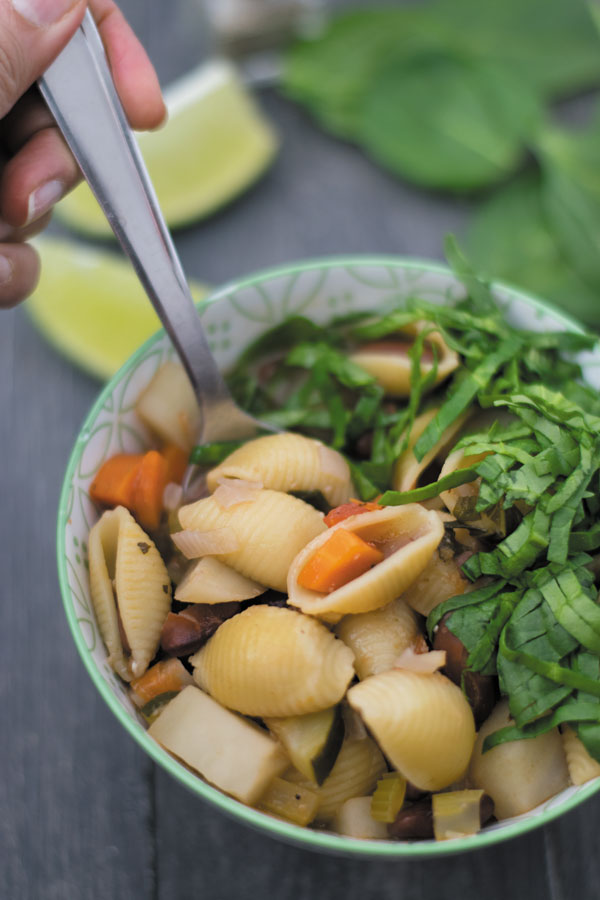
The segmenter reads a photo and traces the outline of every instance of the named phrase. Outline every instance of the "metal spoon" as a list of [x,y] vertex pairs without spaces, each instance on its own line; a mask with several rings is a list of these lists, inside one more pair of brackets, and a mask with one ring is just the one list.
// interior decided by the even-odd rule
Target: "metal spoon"
[[59,56],[38,82],[40,90],[123,249],[129,257],[177,352],[194,388],[201,409],[202,423],[198,443],[252,437],[259,431],[274,431],[273,427],[257,421],[237,407],[217,367],[191,296],[180,261],[162,214],[149,176],[118,97],[101,40],[91,14],[86,12],[82,25]]

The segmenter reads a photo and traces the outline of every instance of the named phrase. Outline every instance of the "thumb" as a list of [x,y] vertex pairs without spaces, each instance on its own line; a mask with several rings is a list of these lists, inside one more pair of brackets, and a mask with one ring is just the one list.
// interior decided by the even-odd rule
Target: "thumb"
[[86,6],[85,0],[0,0],[0,119],[8,112],[20,97],[47,68],[67,43],[81,22]]

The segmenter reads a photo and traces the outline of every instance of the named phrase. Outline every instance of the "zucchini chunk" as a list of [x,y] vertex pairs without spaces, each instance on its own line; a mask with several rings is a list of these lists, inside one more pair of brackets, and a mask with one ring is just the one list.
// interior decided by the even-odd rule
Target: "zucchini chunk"
[[340,707],[337,706],[306,715],[278,718],[265,718],[264,723],[281,742],[295,767],[308,779],[321,785],[331,771],[338,756],[344,737],[344,724]]

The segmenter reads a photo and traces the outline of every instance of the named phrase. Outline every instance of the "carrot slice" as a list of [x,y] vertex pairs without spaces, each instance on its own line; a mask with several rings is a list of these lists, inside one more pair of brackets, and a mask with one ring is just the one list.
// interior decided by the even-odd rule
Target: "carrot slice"
[[175,658],[170,658],[159,662],[152,666],[141,676],[131,682],[132,699],[140,708],[160,694],[179,691],[186,685],[193,682],[187,671],[179,659]]
[[90,496],[92,500],[104,506],[114,507],[121,505],[131,509],[134,484],[136,480],[138,468],[143,458],[142,454],[117,454],[109,459],[101,466],[90,487]]
[[134,483],[132,501],[132,512],[144,529],[152,531],[158,528],[163,507],[163,497],[168,475],[168,463],[158,451],[153,450],[147,452],[141,460]]
[[378,503],[372,501],[364,502],[357,500],[350,500],[350,501],[332,509],[324,518],[324,523],[327,527],[331,527],[341,521],[351,516],[362,513],[381,509]]
[[168,467],[167,474],[167,481],[179,484],[182,482],[188,463],[188,454],[180,447],[173,442],[164,446],[160,454],[165,458]]
[[307,589],[327,593],[334,591],[362,574],[384,558],[383,553],[351,531],[342,528],[335,531],[308,560],[299,573],[298,584]]

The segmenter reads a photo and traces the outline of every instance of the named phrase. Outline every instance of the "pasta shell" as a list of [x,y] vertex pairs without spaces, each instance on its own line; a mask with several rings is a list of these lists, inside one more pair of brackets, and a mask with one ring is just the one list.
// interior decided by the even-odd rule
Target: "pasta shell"
[[99,629],[109,654],[108,662],[126,682],[142,675],[158,649],[162,627],[170,609],[171,601],[170,579],[162,559],[153,542],[124,507],[105,512],[89,533],[90,589]]
[[472,711],[460,688],[439,673],[421,674],[405,669],[393,669],[363,680],[348,691],[348,701],[360,714],[394,769],[400,772],[419,789],[432,791],[440,790],[458,780],[464,773],[469,763],[475,739],[475,728]]
[[424,616],[428,616],[436,606],[453,596],[460,595],[473,588],[471,583],[462,575],[460,568],[453,558],[444,560],[436,550],[422,572],[409,588],[403,592],[402,599],[414,610]]
[[350,499],[352,488],[349,466],[339,453],[316,440],[292,433],[284,433],[260,437],[239,447],[207,475],[207,485],[211,493],[215,491],[221,478],[233,478],[261,482],[265,488],[284,492],[301,491],[320,491],[332,508]]
[[335,705],[343,696],[348,684],[354,675],[352,651],[340,641],[322,624],[290,609],[258,605],[249,608],[223,623],[212,638],[189,660],[194,667],[194,678],[200,686],[224,706],[251,716],[270,717],[294,716],[317,711]]
[[439,408],[432,408],[415,419],[411,431],[408,446],[396,462],[392,480],[393,489],[399,491],[406,491],[414,489],[417,485],[420,476],[435,459],[441,456],[446,456],[448,450],[457,439],[457,435],[469,417],[470,411],[457,418],[444,432],[432,449],[419,462],[415,457],[414,448],[418,440],[437,413]]
[[326,529],[322,514],[303,501],[290,495],[270,490],[257,490],[253,501],[240,504],[224,509],[211,496],[179,509],[179,519],[184,529],[206,531],[218,529],[228,529],[238,542],[238,549],[217,555],[218,559],[252,580],[285,593],[288,571],[293,559],[306,544]]
[[367,613],[344,616],[334,629],[337,635],[354,653],[354,663],[357,674],[360,679],[391,669],[402,652],[408,647],[412,647],[421,636],[415,615],[408,605],[401,599],[396,599],[384,607]]
[[156,434],[166,442],[172,442],[188,452],[196,441],[200,428],[200,411],[196,397],[188,377],[182,366],[174,362],[170,361],[160,367],[148,385],[140,395],[136,404],[136,412],[140,419]]
[[348,799],[369,794],[374,788],[378,780],[387,769],[384,757],[374,741],[369,738],[359,739],[345,739],[332,771],[320,787],[297,772],[286,773],[287,779],[315,791],[320,799],[315,821],[324,824],[330,823],[340,808]]
[[590,755],[585,747],[574,731],[568,726],[562,726],[562,740],[566,758],[570,779],[574,785],[580,785],[594,778],[600,776],[600,764]]
[[[444,529],[439,515],[417,504],[408,504],[397,507],[386,507],[347,518],[314,539],[298,553],[290,568],[287,583],[290,604],[311,615],[326,617],[330,621],[336,616],[367,612],[386,605],[403,592],[421,573],[443,537]],[[328,594],[301,587],[298,583],[299,574],[309,559],[337,529],[349,529],[384,552],[384,559],[368,571]]]
[[[376,347],[359,350],[351,355],[350,359],[370,374],[374,376],[390,397],[409,397],[411,390],[411,361],[406,350],[387,349],[388,341],[381,344],[381,350]],[[426,341],[435,346],[438,356],[438,363],[435,381],[436,385],[448,377],[459,365],[459,358],[455,351],[451,350],[438,332],[431,332]],[[427,325],[421,322],[404,328],[403,333],[413,337]],[[421,374],[428,374],[432,368],[432,362],[422,360],[421,365]]]

